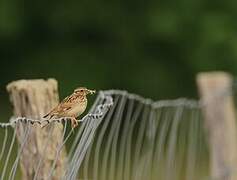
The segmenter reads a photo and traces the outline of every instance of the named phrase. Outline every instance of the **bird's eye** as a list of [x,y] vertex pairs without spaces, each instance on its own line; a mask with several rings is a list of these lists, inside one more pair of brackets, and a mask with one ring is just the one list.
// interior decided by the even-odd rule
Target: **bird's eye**
[[80,92],[83,92],[83,90],[80,90]]

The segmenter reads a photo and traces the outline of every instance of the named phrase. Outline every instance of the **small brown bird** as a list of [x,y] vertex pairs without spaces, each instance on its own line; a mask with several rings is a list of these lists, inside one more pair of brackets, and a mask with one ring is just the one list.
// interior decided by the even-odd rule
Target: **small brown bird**
[[80,87],[76,89],[75,89],[73,93],[69,96],[68,96],[60,103],[47,114],[42,118],[46,118],[50,119],[54,118],[69,117],[71,118],[71,124],[72,128],[75,128],[78,124],[77,120],[76,118],[82,114],[85,110],[87,106],[87,95],[90,94],[94,94],[95,92],[95,90],[90,90],[84,87]]

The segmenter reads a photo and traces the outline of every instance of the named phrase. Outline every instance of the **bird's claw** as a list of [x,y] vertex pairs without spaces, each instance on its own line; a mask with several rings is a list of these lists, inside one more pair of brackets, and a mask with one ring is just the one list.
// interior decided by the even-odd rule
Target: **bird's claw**
[[78,122],[76,118],[72,117],[71,120],[71,125],[72,129],[76,128],[78,126]]

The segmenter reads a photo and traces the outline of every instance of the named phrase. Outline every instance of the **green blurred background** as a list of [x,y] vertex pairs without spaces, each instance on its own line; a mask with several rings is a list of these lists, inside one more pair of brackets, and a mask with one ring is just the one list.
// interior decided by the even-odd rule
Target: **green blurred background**
[[175,1],[167,0],[163,1],[155,0],[104,1],[86,0],[76,1],[72,0],[60,1],[0,0],[0,60],[1,64],[0,77],[0,105],[1,121],[6,121],[11,114],[11,109],[5,87],[8,82],[19,79],[45,78],[54,77],[59,81],[60,98],[69,94],[76,86],[84,86],[98,90],[115,88],[124,89],[154,99],[176,98],[181,96],[190,97],[197,97],[195,82],[195,76],[199,71],[220,70],[230,71],[233,75],[237,69],[237,2],[233,0],[220,1],[206,0],[183,0]]

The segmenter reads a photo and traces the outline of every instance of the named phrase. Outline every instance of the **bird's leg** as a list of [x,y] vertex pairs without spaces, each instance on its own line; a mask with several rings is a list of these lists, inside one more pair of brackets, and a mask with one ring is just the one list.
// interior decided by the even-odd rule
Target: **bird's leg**
[[71,126],[73,129],[78,126],[78,122],[76,118],[75,117],[71,117]]

